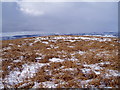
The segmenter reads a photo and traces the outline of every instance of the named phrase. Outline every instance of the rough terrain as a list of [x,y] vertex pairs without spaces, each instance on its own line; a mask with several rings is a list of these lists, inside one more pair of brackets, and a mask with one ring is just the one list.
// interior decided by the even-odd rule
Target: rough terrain
[[120,74],[119,67],[120,63],[118,57],[118,45],[119,43],[118,38],[113,37],[109,37],[87,36],[79,36],[59,35],[55,35],[51,36],[34,37],[30,38],[24,38],[12,40],[6,40],[2,41],[1,57],[1,63],[2,61],[0,73],[2,73],[1,77],[2,77],[0,85],[3,86],[0,88],[16,88],[14,87],[21,88],[118,88],[119,84]]

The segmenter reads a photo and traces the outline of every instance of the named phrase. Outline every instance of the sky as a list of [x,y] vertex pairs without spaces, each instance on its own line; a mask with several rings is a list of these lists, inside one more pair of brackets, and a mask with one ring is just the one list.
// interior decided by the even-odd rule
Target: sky
[[112,31],[117,32],[118,30],[118,3],[116,2],[23,2],[23,0],[21,0],[17,2],[3,2],[2,5],[2,31],[3,33],[8,32],[6,33],[15,32],[43,32],[54,33],[52,32],[59,33],[76,33],[95,32],[107,32]]

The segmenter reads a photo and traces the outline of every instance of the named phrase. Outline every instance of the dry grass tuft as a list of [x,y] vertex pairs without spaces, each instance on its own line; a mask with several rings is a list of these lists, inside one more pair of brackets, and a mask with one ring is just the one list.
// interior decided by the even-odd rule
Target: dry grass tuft
[[[119,72],[119,70],[118,72],[120,62],[117,60],[119,60],[118,53],[119,45],[118,38],[99,37],[93,36],[79,36],[59,35],[52,35],[54,36],[33,37],[29,38],[25,38],[13,40],[8,40],[2,41],[2,55],[1,53],[2,59],[2,78],[5,83],[6,81],[4,80],[8,79],[8,74],[9,76],[11,71],[15,71],[17,67],[21,73],[25,67],[22,66],[25,64],[29,64],[34,63],[42,65],[44,65],[39,68],[37,68],[37,71],[33,74],[35,74],[33,77],[29,78],[25,78],[22,82],[15,84],[13,84],[13,87],[19,88],[17,87],[26,88],[31,88],[35,86],[35,83],[38,83],[37,87],[42,88],[48,87],[49,86],[59,88],[92,88],[90,87],[102,88],[109,87],[114,88],[118,88],[119,84],[118,78],[119,79],[120,79]],[[63,60],[65,61],[54,62],[49,60],[54,58],[58,58]],[[81,39],[81,37],[84,38],[97,38],[98,40]],[[52,84],[48,84],[44,85],[45,82],[52,82]],[[32,68],[27,70],[33,70],[34,72],[34,67],[30,66]],[[106,40],[109,39],[112,41],[103,41]]]

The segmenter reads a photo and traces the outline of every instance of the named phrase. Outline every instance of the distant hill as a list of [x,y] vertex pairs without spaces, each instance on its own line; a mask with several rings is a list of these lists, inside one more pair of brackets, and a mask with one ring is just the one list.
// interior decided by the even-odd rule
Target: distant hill
[[0,37],[0,40],[6,40],[17,39],[22,38],[33,37],[42,36],[55,35],[88,35],[97,36],[110,37],[117,37],[118,35],[118,33],[116,32],[98,32],[100,33],[96,32],[91,32],[93,33],[69,33],[65,34],[63,33],[59,34],[53,33],[44,34],[40,34],[26,35],[18,35],[10,36],[6,36]]

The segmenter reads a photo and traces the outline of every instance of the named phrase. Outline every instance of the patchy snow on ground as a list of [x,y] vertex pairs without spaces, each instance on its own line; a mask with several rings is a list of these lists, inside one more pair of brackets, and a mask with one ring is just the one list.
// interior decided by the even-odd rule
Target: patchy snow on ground
[[52,48],[56,47],[55,46],[51,44],[49,46]]
[[84,67],[88,67],[92,69],[90,70],[98,70],[103,69],[99,66],[97,65],[99,64],[89,64],[91,65],[85,64]]
[[82,51],[78,51],[78,53],[82,55],[86,53],[87,52]]
[[99,70],[103,68],[99,66],[101,65],[108,64],[110,64],[110,62],[102,62],[100,63],[91,64],[87,65],[89,64],[84,64],[84,67],[89,67],[94,70]]
[[89,73],[90,73],[91,69],[90,69],[85,68],[81,69],[84,74]]
[[18,47],[21,47],[21,45],[18,45]]
[[33,43],[41,42],[41,37],[36,37],[38,38],[35,38]]
[[106,61],[107,62],[96,63],[99,65],[111,64],[110,62]]
[[90,73],[88,72],[92,71],[97,74],[100,74],[102,72],[100,71],[104,69],[100,66],[106,64],[110,64],[110,62],[100,62],[102,63],[91,64],[87,65],[89,64],[85,64],[83,65],[85,68],[81,70],[85,73]]
[[2,51],[11,49],[11,47],[4,47],[6,48],[2,48]]
[[63,69],[63,71],[73,71],[77,69],[75,68],[67,68]]
[[98,56],[103,56],[104,55],[109,56],[111,54],[107,54],[110,52],[108,51],[102,51],[104,52],[100,52],[95,55]]
[[55,49],[60,48],[58,47],[60,46],[56,46],[56,47],[53,48]]
[[[85,64],[84,67],[89,67],[89,69],[87,68],[82,69],[83,72],[85,73],[89,73],[90,71],[91,70],[97,74],[100,74],[102,72],[100,71],[104,69],[104,68],[100,66],[107,64],[112,64],[109,62],[100,62],[102,63],[90,64],[91,65]],[[120,76],[120,73],[116,70],[105,70],[106,74],[104,75],[107,77],[116,76]]]
[[3,83],[2,82],[2,78],[0,78],[0,89],[3,89],[4,87]]
[[49,59],[49,61],[54,62],[63,62],[65,60],[58,58],[51,58],[53,59]]
[[57,40],[51,39],[47,40],[50,42],[55,42],[53,43],[57,42]]
[[[48,88],[65,87],[76,88],[77,84],[81,89],[81,85],[83,88],[91,87],[93,88],[98,87],[105,88],[111,88],[112,85],[105,85],[103,81],[102,85],[100,80],[98,79],[109,79],[114,82],[115,85],[117,86],[115,79],[120,76],[120,72],[116,70],[113,70],[117,68],[116,64],[117,60],[116,55],[118,55],[117,46],[117,39],[111,38],[106,37],[106,38],[102,37],[84,36],[66,36],[62,35],[56,36],[57,35],[53,36],[34,37],[31,39],[23,39],[29,41],[25,41],[22,43],[18,41],[13,44],[11,44],[15,42],[9,42],[7,45],[5,42],[4,48],[0,50],[2,52],[3,50],[4,56],[3,54],[4,59],[0,59],[0,61],[4,61],[6,65],[3,66],[3,70],[0,70],[0,72],[5,74],[3,81],[3,84],[1,80],[0,82],[1,88],[4,88],[4,85],[13,86],[21,88],[22,87],[27,87],[38,88],[42,87],[44,88]],[[86,47],[83,46],[79,48],[77,46],[82,44],[85,44]],[[46,63],[48,62],[39,63],[40,60],[46,61],[46,60],[50,62]],[[28,59],[26,65],[24,60]],[[90,62],[88,57],[92,58]],[[19,65],[17,68],[17,63],[19,63]],[[19,52],[18,49],[22,49]],[[26,57],[30,57],[31,58],[26,59],[28,58]],[[115,57],[115,60],[112,59]],[[100,62],[101,63],[96,63],[96,62]],[[32,57],[33,55],[33,59],[32,61]],[[7,60],[11,60],[10,62]],[[113,81],[112,79],[111,77],[113,77]],[[8,45],[9,43],[9,46],[5,46]],[[97,45],[95,44],[98,43]],[[10,56],[13,55],[15,56]],[[95,61],[98,60],[100,61]],[[41,70],[40,72],[38,71]]]
[[49,81],[45,81],[47,82],[42,82],[43,88],[56,88],[58,84],[54,84],[56,83]]
[[43,59],[43,57],[36,57],[35,60],[38,61],[39,61]]
[[90,37],[78,36],[74,37],[70,36],[64,37],[66,36],[57,36],[55,37],[51,37],[50,39],[47,37],[46,38],[40,37],[35,38],[35,42],[37,42],[43,40],[48,40],[48,39],[50,40],[48,41],[56,42],[56,40],[62,40],[66,41],[75,42],[77,40],[81,41],[80,40],[80,39],[85,40],[93,40],[102,42],[105,41],[111,41],[111,39],[109,38],[100,38]]
[[[85,40],[94,40],[102,42],[103,41],[111,41],[111,39],[109,38],[97,38],[93,37],[95,38],[91,37],[86,37],[82,36],[76,37],[69,37],[71,36],[67,37],[61,37],[63,36],[59,37],[54,37],[54,39],[62,39],[67,40],[73,42],[76,40],[80,40],[80,39]],[[71,39],[75,39],[75,40],[71,40]]]
[[30,84],[30,82],[26,83],[25,83],[19,86],[18,88],[21,88],[26,86]]
[[50,48],[45,48],[48,49],[52,49]]
[[34,85],[31,90],[35,88],[39,88],[39,86],[40,84],[36,82],[34,82]]
[[24,56],[20,56],[20,58],[19,56],[20,60],[23,60]]
[[29,46],[32,46],[33,44],[34,43],[29,43]]
[[65,41],[74,42],[79,40],[63,40]]
[[116,76],[120,76],[120,72],[119,72],[116,70],[106,70],[106,72],[107,72],[105,76],[107,77]]
[[78,59],[74,57],[70,58],[69,57],[68,61],[77,61]]
[[46,41],[42,42],[42,43],[47,44],[49,44],[49,42],[44,42]]
[[43,66],[48,65],[48,63],[45,64],[41,63],[31,63],[33,64],[28,64],[30,65],[26,64],[22,65],[23,69],[24,70],[20,71],[19,68],[15,68],[16,70],[10,72],[8,76],[4,79],[6,83],[8,83],[12,85],[20,83],[24,81],[24,79],[28,78],[32,78],[34,75],[35,77],[35,75],[39,68],[41,68]]
[[34,59],[38,60],[42,59],[42,57],[37,57]]
[[[90,82],[94,80],[92,79],[88,79],[90,80],[83,80],[79,82],[83,85],[85,85]],[[78,81],[79,81],[79,80],[78,79]]]
[[15,44],[9,43],[10,46],[11,44],[11,46]]
[[15,60],[12,62],[21,62],[21,60]]
[[80,39],[85,40],[93,40],[102,42],[105,41],[111,41],[111,39],[109,38],[102,38],[104,39],[98,38],[94,38],[84,37],[80,37]]

